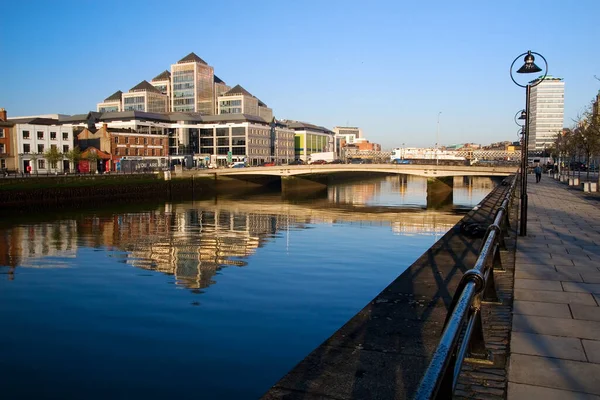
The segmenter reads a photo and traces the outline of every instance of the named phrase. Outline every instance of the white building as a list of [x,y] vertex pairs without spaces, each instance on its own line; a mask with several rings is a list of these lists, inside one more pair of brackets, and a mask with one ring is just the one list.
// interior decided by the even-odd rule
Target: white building
[[9,119],[8,121],[15,124],[12,130],[13,149],[15,149],[17,171],[26,172],[29,165],[32,173],[42,173],[59,172],[65,170],[71,170],[73,167],[65,157],[55,165],[49,165],[48,161],[44,157],[44,153],[53,148],[63,155],[73,149],[74,145],[73,126],[61,124],[58,119],[32,117],[34,118],[21,118]]
[[[528,145],[530,150],[543,150],[551,147],[558,135],[562,132],[564,121],[564,80],[561,78],[556,78],[549,75],[536,86],[531,88],[530,105],[530,124]],[[534,84],[538,83],[541,77],[529,83]]]

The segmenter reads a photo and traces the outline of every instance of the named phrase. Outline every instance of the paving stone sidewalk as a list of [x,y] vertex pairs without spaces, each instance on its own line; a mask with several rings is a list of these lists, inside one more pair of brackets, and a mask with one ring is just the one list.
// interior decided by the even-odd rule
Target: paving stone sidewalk
[[564,399],[600,399],[600,201],[594,200],[598,195],[587,195],[545,175],[536,185],[534,176],[530,174],[528,182],[528,213],[527,236],[518,238],[515,267],[515,281],[508,392],[508,400],[543,398],[545,400]]

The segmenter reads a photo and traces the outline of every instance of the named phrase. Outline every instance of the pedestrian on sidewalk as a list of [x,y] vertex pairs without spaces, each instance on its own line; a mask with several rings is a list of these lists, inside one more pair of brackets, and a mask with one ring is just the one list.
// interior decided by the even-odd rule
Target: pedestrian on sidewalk
[[542,169],[539,163],[538,163],[534,169],[535,174],[536,178],[536,183],[539,183],[541,179],[542,173]]

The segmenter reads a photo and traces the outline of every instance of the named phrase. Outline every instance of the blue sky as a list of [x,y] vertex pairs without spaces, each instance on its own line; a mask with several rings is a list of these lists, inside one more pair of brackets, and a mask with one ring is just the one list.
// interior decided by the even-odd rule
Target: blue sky
[[95,110],[96,104],[118,89],[126,91],[144,79],[149,80],[192,51],[212,65],[217,75],[231,86],[239,83],[274,109],[275,117],[300,120],[328,127],[347,124],[362,127],[368,139],[387,148],[405,145],[427,146],[435,144],[437,119],[440,110],[440,144],[467,142],[486,143],[504,140],[517,140],[517,129],[512,116],[525,105],[525,91],[510,81],[509,67],[515,57],[528,49],[544,54],[549,63],[549,73],[565,79],[565,126],[569,126],[600,90],[600,58],[598,20],[600,2],[595,0],[563,1],[440,2],[372,1],[234,1],[218,2],[196,1],[39,1],[4,1],[0,37],[1,64],[0,103],[12,116],[46,113],[75,114]]

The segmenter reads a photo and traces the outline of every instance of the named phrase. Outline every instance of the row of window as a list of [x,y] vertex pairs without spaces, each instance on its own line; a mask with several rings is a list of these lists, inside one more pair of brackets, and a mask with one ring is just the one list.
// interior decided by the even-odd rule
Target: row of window
[[[29,144],[23,144],[23,154],[27,154],[31,153],[31,145]],[[46,147],[42,144],[38,144],[37,147],[37,153],[44,153]],[[62,150],[63,154],[69,152],[69,146],[67,145],[63,145],[63,149]],[[57,145],[51,145],[52,150],[53,149],[57,149]]]
[[[153,145],[160,145],[162,146],[164,142],[162,141],[165,139],[159,138],[152,138],[150,139],[146,137],[142,138],[136,136],[132,142],[135,144],[141,144],[141,142],[146,145],[150,144]],[[114,139],[114,143],[117,144],[130,144],[130,137],[128,136],[121,137],[119,136],[115,136]]]
[[121,149],[117,148],[115,151],[115,155],[120,156],[120,155],[127,156],[131,155],[132,156],[163,156],[163,149],[147,149],[133,148],[129,148]]
[[[24,130],[23,129],[22,134],[23,139],[30,139],[30,133],[28,130]],[[44,136],[45,136],[43,131],[37,131],[37,136],[38,140],[44,140]],[[50,139],[52,140],[56,140],[57,136],[57,132],[50,132]],[[62,136],[63,140],[68,140],[69,138],[69,133],[67,132],[62,132]]]

